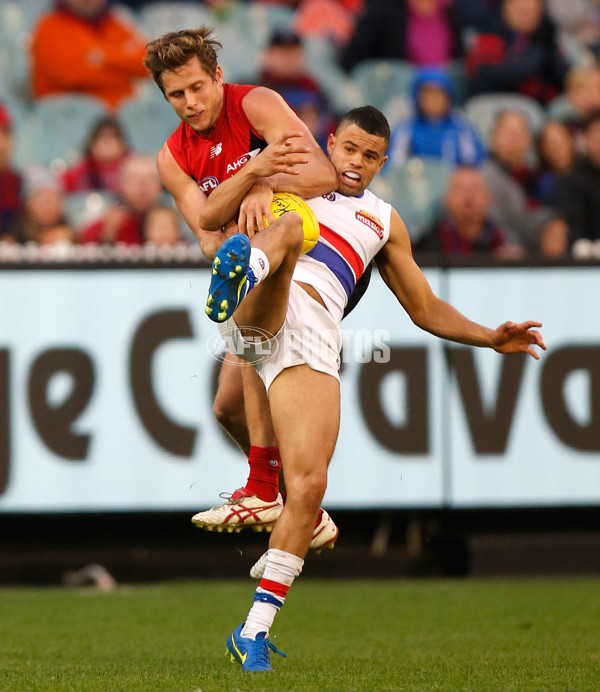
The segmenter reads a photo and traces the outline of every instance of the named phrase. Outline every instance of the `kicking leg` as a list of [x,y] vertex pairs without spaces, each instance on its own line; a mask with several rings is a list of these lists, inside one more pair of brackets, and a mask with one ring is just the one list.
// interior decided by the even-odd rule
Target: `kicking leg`
[[[235,313],[236,325],[248,325],[275,334],[283,323],[287,309],[289,286],[294,268],[302,247],[303,235],[301,216],[288,212],[250,240],[242,234],[236,234],[223,243],[213,261],[212,279],[207,300],[206,312],[214,322],[224,322]],[[259,291],[262,280],[269,288]]]

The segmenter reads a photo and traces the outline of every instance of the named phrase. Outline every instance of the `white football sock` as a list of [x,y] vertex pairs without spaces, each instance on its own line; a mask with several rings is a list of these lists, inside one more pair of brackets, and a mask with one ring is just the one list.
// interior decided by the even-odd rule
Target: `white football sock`
[[276,549],[268,549],[265,571],[259,586],[256,590],[253,603],[240,636],[255,639],[258,632],[264,632],[268,634],[276,614],[284,603],[287,592],[294,579],[301,573],[304,560],[295,555]]
[[253,286],[258,284],[269,275],[270,267],[269,261],[264,251],[253,246],[251,249],[249,261],[249,268],[253,274],[256,280],[253,284]]

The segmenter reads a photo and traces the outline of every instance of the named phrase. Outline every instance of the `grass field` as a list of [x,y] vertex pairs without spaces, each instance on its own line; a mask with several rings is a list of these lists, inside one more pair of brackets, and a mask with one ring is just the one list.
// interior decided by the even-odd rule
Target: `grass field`
[[445,580],[441,581],[318,581],[305,578],[296,582],[271,634],[276,645],[289,655],[286,659],[272,654],[273,673],[246,674],[224,656],[226,635],[245,617],[254,586],[248,582],[194,582],[122,587],[105,594],[89,590],[39,589],[0,589],[0,688],[1,692],[30,690],[188,692],[305,691],[400,690],[421,691],[526,691],[595,692],[600,690],[600,579]]

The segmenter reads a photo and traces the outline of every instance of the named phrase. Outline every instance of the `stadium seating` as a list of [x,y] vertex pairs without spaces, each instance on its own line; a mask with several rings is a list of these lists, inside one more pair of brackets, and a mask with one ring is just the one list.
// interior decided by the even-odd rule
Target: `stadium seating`
[[465,103],[464,110],[466,116],[476,127],[484,139],[484,143],[488,144],[496,117],[504,110],[516,110],[525,114],[528,118],[534,134],[539,131],[546,117],[543,107],[537,102],[529,97],[513,93],[500,93],[498,94],[484,94],[472,97]]
[[305,42],[305,59],[307,68],[327,97],[334,111],[341,114],[352,108],[363,104],[360,90],[355,83],[339,66],[336,59],[334,49],[331,43],[322,37],[306,37]]
[[68,194],[65,199],[65,213],[70,226],[76,230],[78,230],[99,218],[110,204],[114,201],[115,197],[112,193],[100,191],[87,192],[77,192]]
[[[368,103],[380,109],[388,118],[392,126],[400,120],[409,116],[412,110],[411,86],[416,69],[414,65],[407,61],[389,60],[371,60],[363,61],[354,68],[351,73],[352,79],[360,92],[360,99],[362,103]],[[454,86],[455,94],[455,103],[459,105],[463,104],[467,89],[463,60],[455,60],[450,63],[447,69]]]
[[436,159],[413,157],[397,168],[386,167],[381,175],[374,178],[371,187],[372,191],[392,204],[403,218],[412,241],[416,241],[433,221],[439,211],[452,169],[450,166]]
[[178,127],[180,120],[153,81],[143,84],[135,97],[124,102],[117,111],[117,118],[123,127],[130,145],[133,149],[145,154],[156,154],[173,131]]
[[45,97],[37,100],[34,104],[31,116],[34,122],[33,127],[34,136],[37,127],[38,162],[50,163],[58,159],[63,160],[68,164],[72,163],[80,157],[90,132],[97,120],[107,115],[104,103],[91,96],[80,94],[66,94]]
[[52,6],[52,0],[28,0],[24,2],[18,2],[11,0],[0,0],[0,74],[3,79],[3,88],[15,97],[27,101],[31,98],[30,80],[29,45],[31,38],[31,30],[38,18]]
[[213,25],[215,19],[210,8],[204,5],[193,3],[175,1],[173,2],[155,2],[149,4],[139,11],[137,24],[140,31],[150,39],[156,38],[169,31],[175,31],[186,28],[197,28],[203,24]]
[[276,29],[284,28],[292,26],[295,16],[295,10],[290,7],[273,3],[255,2],[239,4],[237,7],[245,9],[244,20],[246,23],[244,28],[246,32],[248,26],[252,26],[253,32],[263,36],[265,41]]
[[362,103],[372,105],[385,112],[386,105],[392,96],[409,97],[414,73],[414,66],[407,62],[399,60],[367,60],[358,64],[351,72],[351,76],[360,91]]

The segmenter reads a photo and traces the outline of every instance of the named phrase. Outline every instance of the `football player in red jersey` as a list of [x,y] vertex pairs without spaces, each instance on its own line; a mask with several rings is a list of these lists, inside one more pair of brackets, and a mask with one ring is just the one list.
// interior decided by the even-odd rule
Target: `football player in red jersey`
[[[211,260],[221,244],[233,231],[244,230],[250,236],[265,228],[265,219],[274,222],[270,207],[274,190],[292,192],[303,197],[312,197],[327,193],[338,186],[334,169],[306,126],[279,94],[265,87],[225,83],[216,50],[221,46],[208,27],[169,33],[147,44],[144,63],[158,86],[181,120],[179,127],[169,138],[158,154],[157,165],[163,184],[173,197],[186,222],[197,236],[204,254]],[[227,502],[195,515],[193,521],[197,526],[210,530],[238,530],[246,526],[270,530],[284,507],[279,491],[280,456],[273,430],[264,386],[252,367],[240,367],[236,356],[228,354],[221,371],[214,409],[218,420],[248,456],[250,472],[245,486],[235,491]],[[327,512],[321,510],[317,519],[311,548],[318,549],[333,544],[339,532]],[[252,180],[251,194],[245,197],[240,191],[246,189],[239,177]]]

